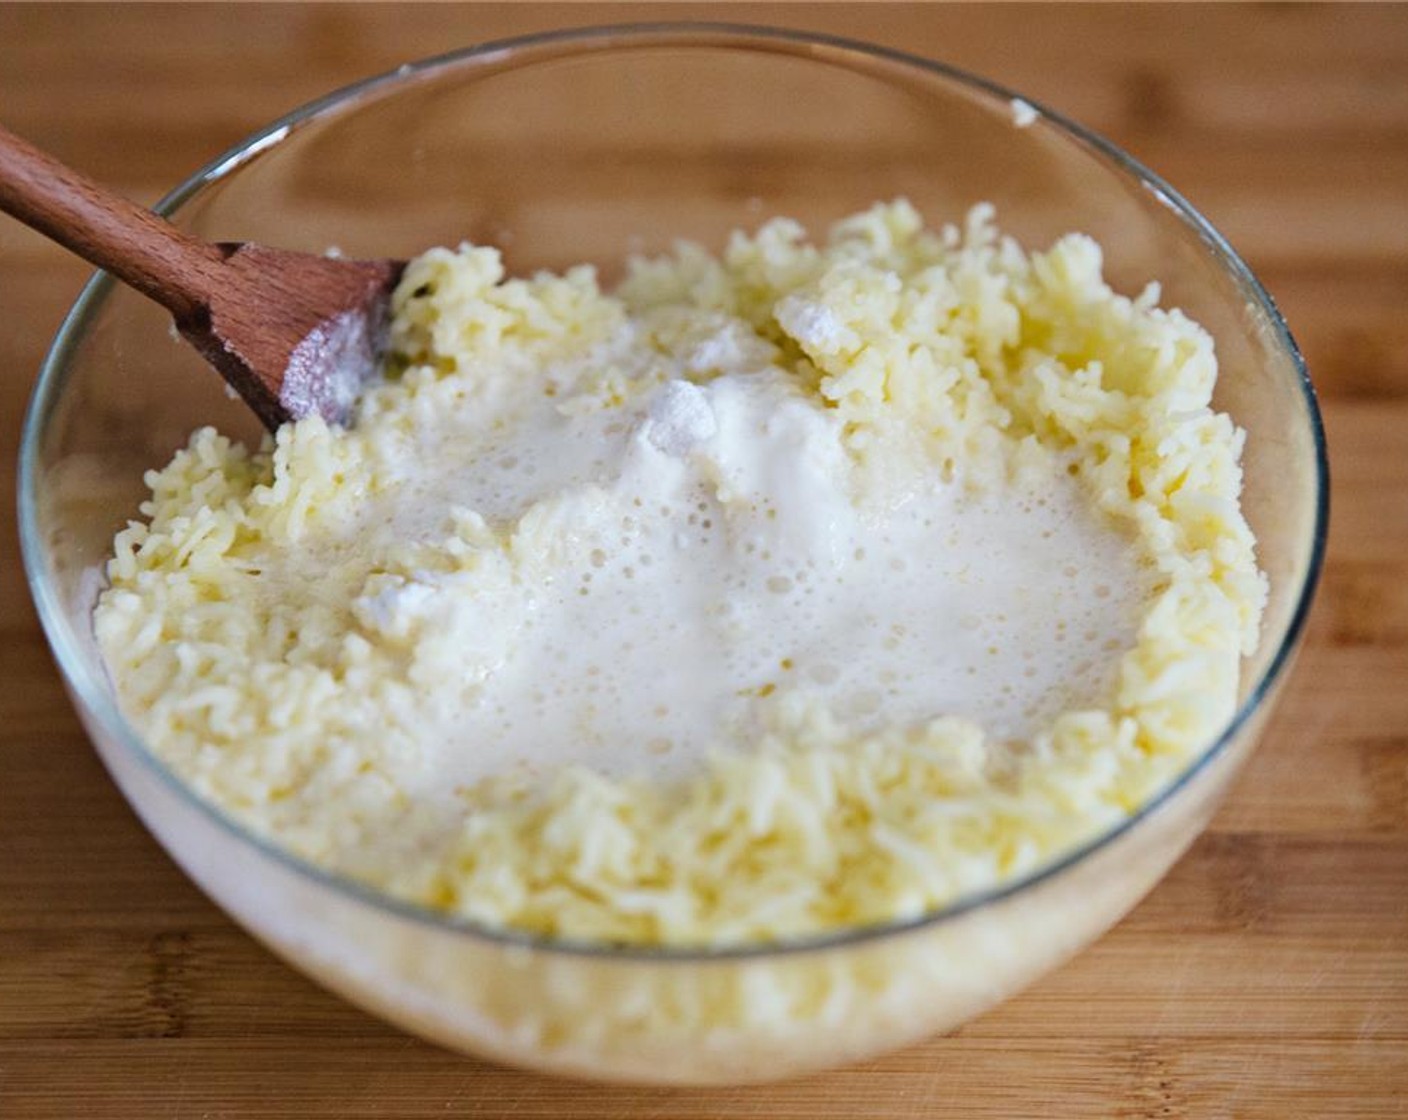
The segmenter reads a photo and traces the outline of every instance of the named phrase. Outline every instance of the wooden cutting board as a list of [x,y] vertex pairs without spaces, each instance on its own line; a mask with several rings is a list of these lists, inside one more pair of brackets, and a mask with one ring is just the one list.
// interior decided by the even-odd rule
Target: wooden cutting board
[[[405,1036],[338,1001],[272,959],[199,894],[147,836],[98,766],[50,664],[20,575],[12,501],[0,500],[0,1117],[9,1120],[502,1116],[649,1117],[1259,1118],[1408,1116],[1408,7],[992,8],[736,5],[722,15],[859,36],[952,61],[1024,90],[1113,137],[1167,176],[1233,240],[1279,300],[1303,346],[1324,402],[1335,470],[1331,553],[1308,646],[1263,744],[1210,831],[1144,904],[1093,949],[1019,997],[956,1033],[865,1065],[776,1086],[713,1092],[607,1089],[531,1076],[455,1056]],[[0,7],[0,114],[8,125],[146,202],[255,126],[326,90],[409,59],[492,37],[569,24],[721,14],[718,8],[470,7]],[[34,369],[87,270],[12,223],[0,225],[0,492],[13,493],[19,424]]]

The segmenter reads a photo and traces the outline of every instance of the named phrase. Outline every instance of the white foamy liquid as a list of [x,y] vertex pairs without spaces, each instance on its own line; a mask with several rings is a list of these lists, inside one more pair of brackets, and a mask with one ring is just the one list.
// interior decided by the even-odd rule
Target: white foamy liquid
[[[451,439],[422,448],[443,473],[413,483],[426,505],[447,500],[507,519],[550,494],[556,494],[549,560],[522,575],[510,608],[489,610],[447,588],[415,589],[416,608],[450,620],[477,649],[495,627],[492,670],[449,705],[427,705],[425,742],[438,744],[425,778],[429,789],[444,791],[508,769],[540,774],[576,762],[616,775],[638,772],[674,777],[691,769],[711,746],[744,746],[757,732],[757,709],[788,692],[803,692],[856,732],[950,715],[970,717],[999,739],[1024,738],[1063,710],[1110,700],[1120,652],[1131,646],[1148,582],[1128,541],[1093,510],[1076,481],[1061,474],[1036,495],[1007,490],[976,497],[959,484],[934,481],[858,509],[853,471],[831,414],[766,374],[723,377],[701,388],[674,381],[637,407],[564,422],[545,413],[515,437],[494,436],[487,455],[458,457]],[[425,524],[425,506],[401,500],[390,530]]]

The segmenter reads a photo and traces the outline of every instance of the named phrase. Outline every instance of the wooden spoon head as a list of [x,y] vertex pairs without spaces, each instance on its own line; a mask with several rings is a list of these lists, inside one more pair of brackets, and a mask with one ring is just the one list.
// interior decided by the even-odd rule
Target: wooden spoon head
[[230,282],[213,295],[207,309],[177,325],[183,335],[209,360],[272,432],[285,422],[319,414],[330,423],[347,424],[357,395],[378,374],[387,344],[390,296],[405,267],[404,262],[387,260],[353,261],[275,249],[247,243],[221,244]]

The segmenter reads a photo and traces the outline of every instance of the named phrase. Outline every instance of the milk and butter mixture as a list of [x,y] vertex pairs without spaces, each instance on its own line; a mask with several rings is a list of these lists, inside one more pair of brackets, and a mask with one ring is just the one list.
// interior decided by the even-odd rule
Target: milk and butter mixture
[[573,377],[570,362],[551,367],[561,390],[551,398],[529,377],[494,401],[448,413],[420,431],[404,478],[359,510],[357,536],[376,552],[426,533],[432,518],[457,505],[505,526],[540,512],[565,527],[548,553],[517,569],[512,585],[477,595],[477,574],[410,573],[353,600],[353,614],[364,631],[388,638],[419,627],[455,650],[455,671],[436,680],[421,736],[429,756],[426,791],[457,787],[516,768],[535,775],[577,761],[611,774],[686,775],[707,751],[756,738],[758,701],[782,691],[809,698],[857,731],[951,714],[980,721],[999,739],[1024,738],[1071,706],[1106,703],[1114,692],[1117,653],[1131,646],[1147,586],[1129,536],[1092,511],[1074,479],[1060,472],[1041,488],[969,494],[959,482],[920,476],[886,484],[867,478],[845,452],[840,419],[769,364],[735,369],[698,385],[667,361],[653,370],[664,378],[622,406],[563,416]]
[[960,229],[927,230],[909,205],[895,202],[842,221],[820,246],[785,219],[733,239],[718,259],[692,245],[634,267],[617,292],[603,293],[589,267],[507,281],[492,249],[435,250],[412,262],[395,297],[393,376],[367,393],[349,430],[301,420],[253,452],[204,429],[151,482],[143,519],[120,533],[94,623],[123,706],[159,755],[217,804],[306,858],[425,905],[543,934],[638,943],[731,944],[913,917],[1038,865],[1126,816],[1205,748],[1235,708],[1239,657],[1253,647],[1265,591],[1239,505],[1241,432],[1209,405],[1217,368],[1208,335],[1149,291],[1132,301],[1104,285],[1098,245],[1077,234],[1031,256],[999,236],[983,207]]

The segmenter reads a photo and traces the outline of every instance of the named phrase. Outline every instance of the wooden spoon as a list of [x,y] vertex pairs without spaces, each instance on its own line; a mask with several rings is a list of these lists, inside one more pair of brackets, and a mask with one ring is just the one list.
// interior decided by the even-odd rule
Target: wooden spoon
[[348,261],[242,243],[210,243],[191,237],[150,212],[104,189],[0,126],[0,209],[147,295],[170,311],[179,330],[273,431],[286,421],[317,414],[334,423],[346,423],[358,392],[377,372],[386,341],[390,294],[406,264],[390,260]]

